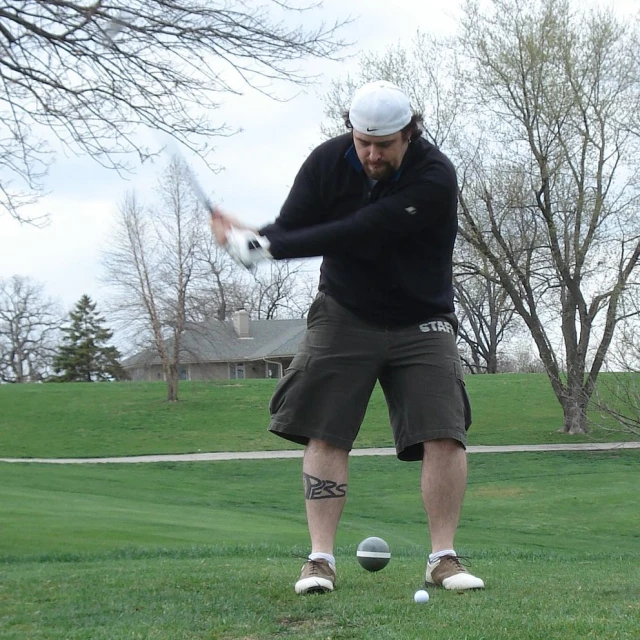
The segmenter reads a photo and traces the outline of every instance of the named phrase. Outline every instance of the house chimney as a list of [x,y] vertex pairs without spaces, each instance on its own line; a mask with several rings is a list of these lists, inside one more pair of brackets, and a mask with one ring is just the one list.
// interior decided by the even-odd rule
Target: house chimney
[[240,309],[235,312],[232,317],[233,326],[239,338],[245,338],[250,337],[250,316],[249,312],[244,309]]

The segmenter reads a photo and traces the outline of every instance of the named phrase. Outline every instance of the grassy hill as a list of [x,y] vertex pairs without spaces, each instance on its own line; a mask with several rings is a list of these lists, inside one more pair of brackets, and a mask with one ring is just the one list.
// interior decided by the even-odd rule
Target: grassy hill
[[[164,401],[164,383],[82,383],[0,386],[0,457],[65,457],[264,450],[295,448],[291,444],[268,433],[268,403],[275,385],[273,380],[181,382],[179,403],[171,404]],[[473,408],[473,424],[469,433],[469,444],[476,445],[554,443],[625,439],[621,433],[595,430],[587,436],[575,437],[557,433],[562,425],[562,412],[545,375],[533,374],[505,374],[486,376],[468,376],[466,381]],[[356,447],[379,447],[392,445],[387,413],[382,392],[378,386],[374,392]]]

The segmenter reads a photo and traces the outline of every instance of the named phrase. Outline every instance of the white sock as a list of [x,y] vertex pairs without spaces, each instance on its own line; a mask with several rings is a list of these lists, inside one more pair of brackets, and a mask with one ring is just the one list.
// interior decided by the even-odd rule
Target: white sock
[[433,553],[429,554],[429,562],[432,563],[441,558],[447,556],[457,556],[455,550],[451,549],[446,549]]
[[335,571],[335,557],[330,554],[319,552],[314,553],[310,553],[308,557],[309,560],[316,560],[323,559],[327,561]]

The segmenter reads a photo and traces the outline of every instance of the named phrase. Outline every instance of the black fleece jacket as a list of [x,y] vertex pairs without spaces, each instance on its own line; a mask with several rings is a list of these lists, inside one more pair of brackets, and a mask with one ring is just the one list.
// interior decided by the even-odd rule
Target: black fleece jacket
[[415,140],[409,146],[399,170],[392,178],[378,182],[372,187],[358,159],[349,133],[329,140],[317,147],[303,164],[276,221],[259,230],[270,242],[270,251],[275,259],[323,256],[319,288],[364,320],[381,326],[402,326],[453,313],[452,255],[457,229],[457,185],[455,169],[445,155],[424,139]]

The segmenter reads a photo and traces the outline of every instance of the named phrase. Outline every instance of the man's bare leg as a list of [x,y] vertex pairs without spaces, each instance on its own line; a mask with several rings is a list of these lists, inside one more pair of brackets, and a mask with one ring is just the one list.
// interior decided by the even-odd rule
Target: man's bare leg
[[346,500],[348,468],[348,452],[318,440],[311,440],[306,447],[303,464],[303,479],[308,526],[311,540],[311,555],[303,567],[301,575],[295,586],[296,593],[302,594],[332,591],[335,585],[335,559],[333,555],[335,538],[338,525]]
[[461,563],[454,550],[454,540],[459,520],[467,483],[467,466],[466,451],[460,443],[452,439],[442,439],[425,442],[421,479],[422,498],[429,522],[432,550],[427,566],[426,583],[454,590],[480,589],[484,587],[484,581],[470,574]]
[[308,526],[311,540],[311,553],[325,553],[333,555],[334,543],[338,525],[346,500],[348,472],[348,458],[349,452],[318,440],[310,440],[305,451],[303,463],[303,478]]
[[424,443],[424,454],[422,466],[421,483],[422,497],[429,524],[433,552],[454,548],[454,538],[458,525],[467,482],[467,468],[466,451],[460,443],[452,439],[431,440]]

